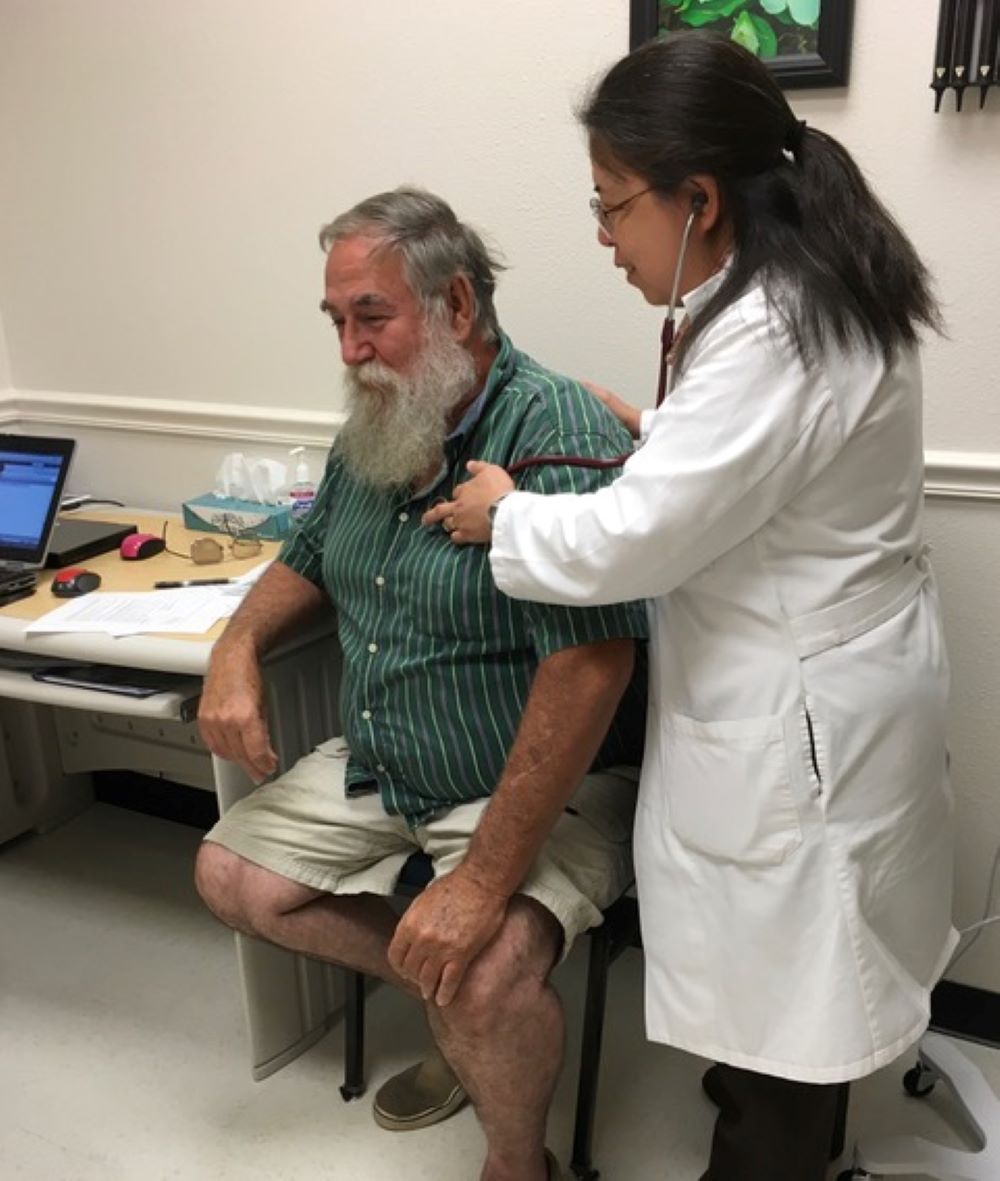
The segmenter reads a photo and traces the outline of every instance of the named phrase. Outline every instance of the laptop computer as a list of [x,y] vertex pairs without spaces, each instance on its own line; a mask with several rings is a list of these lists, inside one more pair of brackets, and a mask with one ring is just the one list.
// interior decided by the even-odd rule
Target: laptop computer
[[44,565],[62,494],[75,447],[75,440],[4,434],[0,437],[0,604],[31,593],[37,580],[37,571]]
[[[0,434],[0,605],[31,594],[36,584],[38,570],[45,566],[63,566],[115,547],[123,537],[136,530],[134,526],[85,521],[58,522],[57,515],[75,448],[75,441],[71,439],[8,434]],[[68,537],[63,532],[64,523],[71,526]]]

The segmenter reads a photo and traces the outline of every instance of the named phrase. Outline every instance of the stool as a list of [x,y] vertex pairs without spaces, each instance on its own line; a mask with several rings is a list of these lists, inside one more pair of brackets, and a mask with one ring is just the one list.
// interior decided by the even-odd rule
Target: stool
[[[604,1023],[608,968],[628,946],[640,946],[637,899],[623,895],[604,911],[604,922],[588,932],[590,941],[571,1167],[579,1181],[596,1181],[600,1173],[592,1166],[592,1141]],[[358,1097],[365,1092],[364,1065],[365,982],[363,973],[345,967],[344,1048],[344,1081],[339,1091],[346,1102]],[[414,897],[432,880],[433,870],[429,857],[419,852],[412,855],[404,865],[397,886],[398,895]]]
[[841,1174],[838,1181],[848,1181],[908,1174],[924,1175],[944,1181],[996,1181],[1000,1176],[1000,1101],[980,1071],[951,1040],[936,1033],[927,1033],[919,1044],[917,1064],[905,1074],[903,1084],[907,1093],[916,1098],[925,1098],[939,1081],[943,1083],[957,1102],[973,1131],[977,1145],[977,1151],[948,1148],[914,1136],[883,1137],[860,1141],[855,1149],[854,1166]]

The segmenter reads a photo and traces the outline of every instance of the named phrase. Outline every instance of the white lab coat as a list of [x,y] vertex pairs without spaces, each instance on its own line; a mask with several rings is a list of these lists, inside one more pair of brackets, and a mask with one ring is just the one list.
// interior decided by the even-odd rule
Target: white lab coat
[[[612,486],[583,496],[513,493],[498,506],[490,555],[495,581],[510,596],[577,605],[649,598],[652,660],[647,738],[635,832],[635,856],[646,963],[646,1022],[650,1038],[746,1069],[807,1082],[834,1083],[868,1075],[917,1041],[928,1021],[930,991],[952,951],[952,801],[947,780],[945,722],[948,671],[935,586],[921,538],[923,459],[919,362],[909,350],[890,368],[872,351],[831,349],[823,364],[807,373],[756,288],[730,307],[694,344],[673,393],[650,420],[647,438]],[[716,276],[684,300],[689,314],[704,304],[721,279]]]

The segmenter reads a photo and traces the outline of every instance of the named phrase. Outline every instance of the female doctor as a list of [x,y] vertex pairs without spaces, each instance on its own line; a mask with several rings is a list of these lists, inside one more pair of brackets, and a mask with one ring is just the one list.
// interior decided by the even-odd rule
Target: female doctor
[[673,388],[659,409],[641,414],[608,393],[602,396],[642,440],[615,483],[593,494],[543,496],[521,492],[502,469],[471,462],[473,477],[424,520],[444,525],[456,543],[486,543],[496,584],[511,597],[580,605],[646,597],[651,601],[653,669],[635,848],[646,965],[646,1018],[649,1037],[717,1061],[706,1080],[720,1107],[706,1181],[818,1181],[826,1175],[839,1084],[874,1072],[915,1044],[927,1025],[930,991],[951,953],[952,808],[946,770],[945,716],[948,675],[936,590],[922,541],[921,381],[916,329],[938,323],[928,277],[914,250],[836,140],[797,121],[767,69],[733,43],[691,35],[645,46],[614,65],[580,115],[589,134],[600,241],[648,303],[683,307],[684,322],[669,359]]

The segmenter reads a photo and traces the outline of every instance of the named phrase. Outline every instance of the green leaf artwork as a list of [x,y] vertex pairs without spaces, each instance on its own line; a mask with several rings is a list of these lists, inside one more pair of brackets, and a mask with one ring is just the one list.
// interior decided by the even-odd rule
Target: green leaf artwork
[[674,32],[685,28],[705,28],[723,33],[763,60],[785,55],[801,55],[815,52],[822,0],[659,0],[659,27],[661,34]]

